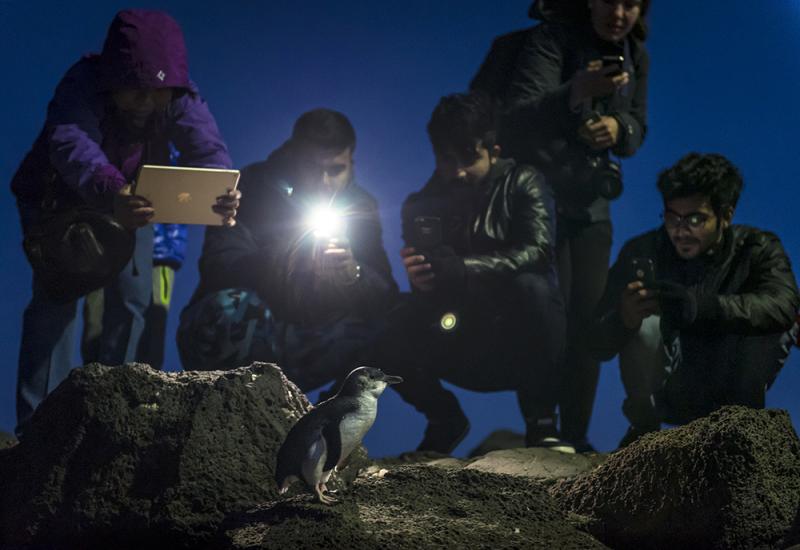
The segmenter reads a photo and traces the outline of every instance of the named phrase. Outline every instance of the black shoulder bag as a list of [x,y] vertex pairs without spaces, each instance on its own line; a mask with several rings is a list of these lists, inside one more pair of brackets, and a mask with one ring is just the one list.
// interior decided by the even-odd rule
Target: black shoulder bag
[[58,177],[54,171],[47,175],[44,198],[41,204],[41,217],[37,222],[25,229],[23,247],[36,279],[44,288],[51,299],[59,303],[68,303],[110,283],[132,258],[135,244],[135,233],[124,228],[109,214],[80,201],[77,197],[73,200],[57,196],[56,188]]

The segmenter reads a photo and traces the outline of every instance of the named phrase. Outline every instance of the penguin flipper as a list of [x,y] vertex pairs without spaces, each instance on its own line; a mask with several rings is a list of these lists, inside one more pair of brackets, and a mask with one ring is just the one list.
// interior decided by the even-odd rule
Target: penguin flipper
[[[306,474],[309,470],[307,465],[309,453],[312,449],[317,450],[321,456],[323,447],[320,447],[320,442],[324,420],[313,414],[313,410],[303,417],[292,427],[280,448],[277,457],[275,478],[278,487],[282,487],[284,483],[290,476],[294,476],[313,486],[309,481]],[[325,445],[324,440],[321,445]]]
[[318,432],[318,436],[311,443],[302,459],[301,467],[302,477],[307,484],[311,487],[315,487],[322,481],[324,468],[323,464],[327,462],[329,451],[326,439],[322,433]]
[[342,440],[339,422],[330,422],[322,429],[322,435],[327,444],[327,455],[326,460],[323,466],[323,472],[329,472],[334,468],[343,457],[341,456],[342,450]]

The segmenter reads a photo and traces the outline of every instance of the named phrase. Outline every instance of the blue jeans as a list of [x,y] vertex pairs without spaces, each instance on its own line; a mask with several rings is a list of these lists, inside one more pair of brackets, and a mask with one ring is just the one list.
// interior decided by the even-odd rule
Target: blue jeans
[[[72,368],[72,354],[78,300],[64,304],[53,302],[34,276],[32,298],[24,312],[18,368],[17,395],[17,436],[21,435],[25,424],[43,399],[65,379]],[[95,360],[107,365],[116,365],[136,360],[135,354],[144,326],[144,314],[151,296],[153,236],[152,225],[137,230],[134,256],[112,283],[104,289],[103,336]],[[23,228],[35,218],[35,213],[21,208]]]
[[254,291],[246,289],[226,289],[206,295],[182,310],[177,339],[178,348],[184,370],[227,370],[248,365],[255,361],[276,362],[289,379],[306,393],[333,380],[341,380],[366,357],[366,351],[382,329],[383,322],[346,315],[312,325],[293,323],[276,319],[266,305]]

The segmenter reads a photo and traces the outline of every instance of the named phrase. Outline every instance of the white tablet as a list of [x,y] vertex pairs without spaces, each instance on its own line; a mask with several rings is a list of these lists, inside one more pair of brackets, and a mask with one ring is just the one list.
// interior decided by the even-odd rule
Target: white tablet
[[150,165],[142,165],[132,193],[143,197],[150,201],[155,211],[155,216],[150,220],[154,223],[171,223],[213,225],[221,225],[221,217],[212,210],[217,198],[237,186],[240,174],[238,170]]

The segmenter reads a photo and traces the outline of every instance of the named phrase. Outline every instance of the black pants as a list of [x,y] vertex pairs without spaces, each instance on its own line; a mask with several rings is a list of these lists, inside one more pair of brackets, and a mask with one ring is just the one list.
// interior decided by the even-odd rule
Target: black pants
[[566,355],[558,403],[561,415],[561,434],[564,439],[575,442],[586,439],[593,407],[599,374],[599,362],[594,359],[582,343],[582,336],[605,289],[612,239],[612,227],[610,222],[581,223],[559,219],[556,254],[557,252],[560,285],[567,309],[567,332]]
[[773,383],[789,354],[797,333],[797,325],[787,332],[767,335],[692,335],[679,337],[680,355],[678,361],[672,361],[671,372],[666,375],[663,387],[656,392],[656,405],[663,420],[671,424],[682,424],[706,415],[725,405],[740,405],[764,409],[766,391]]
[[[513,278],[491,302],[495,307],[470,302],[459,308],[433,308],[425,295],[414,296],[390,316],[389,328],[375,351],[375,365],[390,373],[404,377],[404,383],[392,386],[401,397],[429,419],[448,415],[459,407],[454,395],[442,386],[441,379],[476,392],[516,390],[522,414],[528,421],[552,416],[554,412],[564,345],[565,317],[563,302],[553,277],[525,272]],[[446,332],[440,328],[441,316],[449,311],[456,314],[459,323],[454,331]]]

